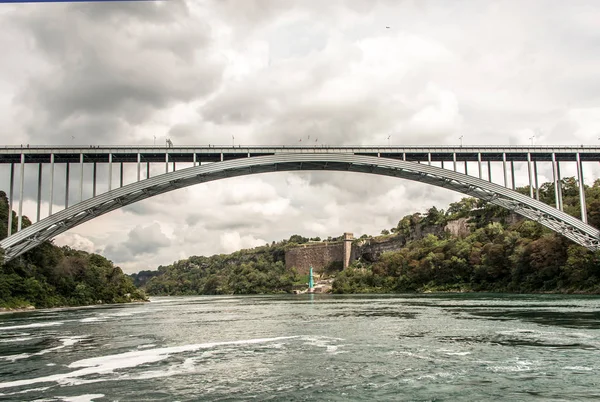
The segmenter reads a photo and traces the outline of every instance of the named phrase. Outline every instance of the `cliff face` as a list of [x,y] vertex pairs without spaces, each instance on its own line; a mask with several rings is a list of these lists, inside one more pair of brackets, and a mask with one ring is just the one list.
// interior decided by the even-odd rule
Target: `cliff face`
[[[376,262],[384,252],[396,251],[402,248],[410,241],[420,240],[430,234],[440,237],[444,236],[448,233],[453,236],[465,237],[471,234],[467,218],[461,218],[449,222],[445,225],[422,225],[418,224],[411,228],[408,235],[397,234],[393,236],[355,240],[352,244],[349,258],[351,262],[362,258],[369,262]],[[307,275],[311,266],[315,272],[320,273],[333,263],[344,262],[344,246],[342,242],[328,243],[306,244],[286,251],[285,260],[287,269],[296,268],[299,274]]]

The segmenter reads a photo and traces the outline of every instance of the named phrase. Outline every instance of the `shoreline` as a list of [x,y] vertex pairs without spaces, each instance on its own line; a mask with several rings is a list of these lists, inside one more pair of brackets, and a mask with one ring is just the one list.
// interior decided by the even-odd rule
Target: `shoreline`
[[93,308],[102,306],[106,306],[125,305],[137,303],[148,303],[152,302],[148,299],[146,300],[133,300],[128,302],[120,303],[104,303],[94,304],[75,306],[68,306],[70,305],[63,306],[45,307],[37,308],[32,305],[21,307],[12,308],[4,307],[0,307],[0,315],[5,314],[25,312],[29,312],[46,310],[63,309],[88,308]]

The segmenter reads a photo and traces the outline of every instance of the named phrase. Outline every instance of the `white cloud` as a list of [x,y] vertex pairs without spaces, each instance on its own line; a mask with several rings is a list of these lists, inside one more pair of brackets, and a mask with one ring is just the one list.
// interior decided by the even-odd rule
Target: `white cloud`
[[71,248],[88,252],[93,253],[97,251],[94,244],[91,240],[80,235],[75,233],[66,233],[55,240],[55,244],[59,246],[68,246]]
[[226,232],[220,235],[220,239],[221,245],[224,251],[229,253],[237,250],[251,248],[266,244],[265,240],[255,238],[249,235],[244,236],[240,236],[239,232]]

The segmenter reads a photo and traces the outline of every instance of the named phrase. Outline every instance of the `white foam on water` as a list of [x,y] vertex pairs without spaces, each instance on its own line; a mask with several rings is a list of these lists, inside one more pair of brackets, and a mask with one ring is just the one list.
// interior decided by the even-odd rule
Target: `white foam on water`
[[595,337],[592,335],[587,334],[583,333],[579,333],[573,332],[575,333],[570,333],[567,335],[571,337],[582,338],[591,339]]
[[147,344],[145,345],[140,345],[136,348],[141,349],[145,349],[149,348],[154,347],[157,345],[155,344]]
[[464,351],[457,351],[453,349],[447,349],[441,348],[443,349],[437,349],[436,352],[439,352],[449,356],[464,356],[472,354],[470,353],[472,352]]
[[61,321],[54,321],[56,322],[40,323],[28,324],[24,325],[8,326],[0,327],[0,331],[6,330],[10,330],[28,328],[35,328],[48,327],[61,325],[64,323]]
[[75,396],[66,397],[64,396],[58,396],[62,401],[69,402],[93,402],[94,400],[95,399],[102,398],[106,395],[102,394],[83,394],[85,395]]
[[25,390],[9,393],[0,393],[0,396],[8,396],[13,395],[22,394],[30,392],[43,391],[50,389],[50,387],[40,387],[38,388],[33,388]]
[[29,354],[25,353],[15,355],[1,356],[0,360],[5,360],[13,362],[34,356],[38,356],[46,354],[50,352],[62,349],[68,346],[72,346],[80,341],[86,337],[84,336],[74,336],[76,337],[65,338],[61,338],[60,341],[62,344],[58,346],[52,348],[44,349],[38,352]]
[[123,317],[132,316],[135,314],[132,312],[118,312],[120,313],[115,313],[107,314],[108,317]]
[[568,366],[563,368],[565,370],[584,371],[593,371],[593,369],[592,367],[578,366]]
[[345,345],[332,345],[331,343],[334,341],[340,341],[344,340],[340,338],[335,338],[323,336],[305,336],[301,338],[304,342],[305,345],[325,348],[327,352],[332,353],[336,352],[337,348]]
[[110,374],[119,369],[131,368],[144,364],[153,363],[166,359],[173,354],[186,352],[190,352],[222,346],[259,344],[297,338],[299,336],[289,336],[287,337],[263,338],[223,342],[216,342],[150,349],[138,350],[117,354],[85,359],[74,362],[68,365],[69,368],[80,368],[76,371],[28,379],[12,381],[0,383],[0,389],[29,385],[38,383],[55,382],[61,384],[70,385],[76,382],[81,383],[104,381],[106,379],[83,380],[79,377],[95,374]]
[[95,322],[104,321],[106,320],[101,317],[87,317],[89,318],[85,318],[78,321],[84,323],[89,322]]
[[282,349],[284,347],[284,343],[274,343],[266,347],[266,348],[275,349]]
[[151,303],[165,303],[176,302],[180,300],[174,299],[156,299],[152,297],[149,298],[149,299]]
[[131,375],[122,375],[117,379],[122,380],[144,380],[151,379],[168,377],[181,374],[194,372],[196,369],[195,363],[201,359],[195,358],[186,358],[182,364],[169,367],[165,370],[154,370],[146,371],[142,373]]
[[33,339],[35,339],[35,337],[16,337],[18,338],[14,338],[4,339],[0,340],[0,343],[7,343],[22,342],[27,341]]
[[532,371],[536,369],[537,362],[530,361],[526,360],[518,360],[513,364],[515,365],[493,366],[488,369],[494,372],[515,372]]
[[427,355],[415,353],[408,351],[393,351],[392,354],[395,355],[403,355],[422,360],[433,361],[442,361],[442,360]]

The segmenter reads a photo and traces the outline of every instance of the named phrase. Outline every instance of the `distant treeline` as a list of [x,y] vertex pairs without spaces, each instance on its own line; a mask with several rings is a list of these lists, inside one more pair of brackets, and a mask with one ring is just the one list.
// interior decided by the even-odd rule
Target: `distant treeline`
[[[168,266],[160,266],[157,271],[142,271],[132,276],[136,282],[142,285],[147,293],[151,295],[189,295],[204,294],[208,295],[227,294],[250,294],[287,293],[291,291],[298,278],[295,271],[286,270],[284,259],[286,247],[295,247],[298,243],[286,240],[248,250],[242,250],[226,255],[215,255],[210,257],[194,256],[187,259],[178,261]],[[292,240],[304,242],[309,240],[300,236],[292,236]]]
[[[32,306],[37,307],[75,306],[105,303],[120,303],[146,299],[145,294],[134,286],[132,280],[110,261],[99,255],[76,250],[66,247],[58,247],[49,242],[45,242],[8,263],[0,265],[0,308],[16,308]],[[0,190],[0,239],[7,237],[7,225],[9,209],[6,194]],[[16,214],[13,210],[13,234],[17,228]],[[28,217],[23,217],[23,227],[28,227],[31,223]]]

